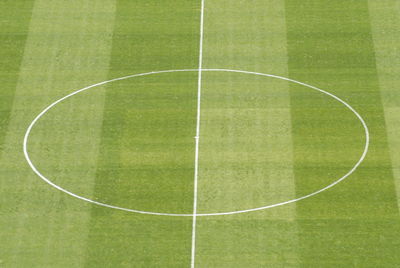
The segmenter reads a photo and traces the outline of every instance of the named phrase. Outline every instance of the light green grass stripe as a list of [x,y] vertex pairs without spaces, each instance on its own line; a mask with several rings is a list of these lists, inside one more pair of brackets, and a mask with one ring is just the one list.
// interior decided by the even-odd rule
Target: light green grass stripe
[[399,206],[400,206],[400,114],[400,81],[399,77],[400,71],[400,31],[400,2],[396,0],[369,0],[369,8],[371,20],[371,26],[374,43],[378,76],[384,110],[389,147]]
[[[35,115],[50,103],[75,89],[106,79],[109,63],[114,15],[114,1],[76,0],[69,1],[35,0],[30,28],[23,59],[4,150],[1,159],[2,195],[7,212],[2,217],[2,222],[12,225],[3,240],[1,253],[5,253],[3,264],[7,267],[81,267],[85,252],[85,244],[88,228],[87,224],[90,216],[89,206],[62,194],[45,184],[27,167],[21,151],[22,141],[26,128]],[[98,138],[102,120],[103,96],[101,92],[85,99],[91,102],[90,110],[83,113],[74,112],[79,106],[84,105],[79,99],[74,103],[63,106],[60,110],[38,125],[32,136],[30,150],[36,156],[35,161],[50,174],[55,171],[68,177],[69,169],[85,161],[87,168],[79,173],[72,173],[71,177],[80,176],[80,186],[92,190],[96,163]],[[75,142],[75,135],[83,137],[87,136],[81,143],[80,150],[68,150],[70,141]],[[75,116],[73,120],[66,120],[67,125],[74,121],[72,131],[63,125],[63,121],[71,114]],[[89,126],[91,130],[85,130],[84,126]]]
[[[200,194],[199,205],[202,210],[216,210],[242,208],[269,203],[282,199],[294,197],[294,181],[292,167],[292,145],[288,83],[276,79],[262,78],[245,74],[205,73],[202,109],[202,138],[201,149],[203,179],[200,186],[205,187]],[[207,4],[204,49],[204,60],[205,68],[223,68],[253,71],[288,76],[287,66],[286,33],[283,4],[279,1],[271,0],[231,4],[221,2],[215,3],[211,1]],[[284,217],[294,219],[294,206],[287,206],[291,213]],[[237,174],[243,166],[248,174]],[[232,181],[232,176],[241,181]],[[229,204],[234,198],[237,203]],[[237,161],[238,165],[230,166]],[[227,10],[224,5],[230,6]]]
[[[207,73],[203,73],[202,105],[202,115],[200,139],[199,184],[198,211],[202,213],[246,209],[276,203],[294,198],[295,192],[292,157],[291,119],[288,84],[282,81],[242,74],[220,73]],[[262,72],[288,77],[285,15],[283,1],[270,0],[268,1],[206,1],[204,52],[204,68],[223,68]],[[198,267],[298,267],[297,243],[296,205],[290,205],[261,212],[215,218],[198,218],[196,260]]]

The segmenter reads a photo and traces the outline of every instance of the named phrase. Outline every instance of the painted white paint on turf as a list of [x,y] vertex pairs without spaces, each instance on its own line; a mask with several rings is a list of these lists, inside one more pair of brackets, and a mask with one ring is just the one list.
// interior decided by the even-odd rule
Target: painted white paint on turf
[[198,185],[198,177],[199,149],[200,131],[201,109],[201,98],[202,76],[203,49],[204,24],[204,10],[205,0],[202,0],[201,4],[200,25],[199,55],[198,79],[197,102],[197,111],[195,145],[195,156],[194,179],[194,186],[193,209],[192,232],[191,257],[191,267],[194,268],[195,266],[196,231],[197,213],[197,207]]
[[[213,213],[202,213],[196,214],[196,217],[201,216],[213,216],[228,215],[258,211],[296,202],[313,196],[325,191],[331,188],[344,180],[348,177],[358,168],[365,158],[369,148],[370,136],[367,125],[361,115],[349,104],[340,98],[329,92],[299,81],[284,77],[270,74],[238,70],[222,69],[202,69],[202,72],[224,72],[241,73],[261,76],[279,79],[287,81],[307,87],[330,97],[342,104],[353,113],[360,122],[364,130],[365,136],[365,143],[363,151],[359,159],[350,170],[341,177],[332,183],[314,192],[308,194],[304,196],[278,203],[259,207],[242,210]],[[130,75],[101,82],[86,87],[75,91],[57,100],[48,106],[34,118],[28,127],[25,134],[23,142],[23,152],[26,160],[31,168],[41,179],[55,188],[69,195],[87,202],[101,206],[129,212],[144,214],[166,216],[174,216],[193,217],[193,213],[189,214],[179,213],[166,213],[146,211],[120,207],[96,201],[73,193],[54,183],[39,171],[30,158],[28,151],[28,145],[30,133],[35,125],[43,115],[45,115],[48,111],[61,102],[79,93],[95,87],[113,82],[127,79],[137,77],[157,74],[179,72],[198,72],[198,69],[181,69],[179,70],[171,70],[157,71],[139,74]]]

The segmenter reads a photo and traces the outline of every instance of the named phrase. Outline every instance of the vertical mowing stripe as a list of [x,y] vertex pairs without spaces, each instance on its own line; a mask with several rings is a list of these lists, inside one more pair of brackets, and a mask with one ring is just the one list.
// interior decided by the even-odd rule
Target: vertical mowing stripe
[[[51,102],[67,93],[82,86],[106,79],[110,49],[110,32],[114,16],[114,1],[75,0],[71,1],[36,0],[34,5],[14,100],[1,163],[2,191],[2,206],[8,210],[1,216],[2,224],[12,226],[7,228],[1,228],[3,244],[2,255],[3,265],[13,267],[81,267],[84,260],[83,254],[86,244],[87,226],[90,213],[89,206],[63,195],[41,182],[26,165],[21,154],[21,144],[26,128],[35,115]],[[70,180],[78,180],[80,189],[91,193],[93,186],[93,180],[98,138],[101,122],[95,115],[102,115],[103,103],[103,95],[99,92],[84,99],[79,99],[60,107],[42,121],[33,132],[30,149],[36,163],[54,179],[64,178],[63,183]],[[88,110],[85,100],[91,104]],[[70,144],[77,145],[71,150]]]
[[[197,72],[186,72],[154,75],[117,82],[108,85],[106,89],[106,99],[95,191],[95,198],[111,204],[142,210],[164,212],[192,213],[193,202],[194,146],[193,131],[196,127]],[[200,1],[133,1],[119,0],[117,6],[117,15],[114,30],[112,56],[109,77],[113,78],[131,74],[168,69],[197,68],[198,58]],[[129,213],[93,206],[90,237],[86,267],[113,266],[162,267],[190,267],[191,235],[191,218],[158,217]]]
[[[367,1],[305,1],[285,0],[288,33],[289,73],[291,78],[326,89],[345,100],[355,108],[366,120],[370,130],[371,140],[369,154],[358,171],[341,184],[323,194],[298,203],[297,212],[300,231],[301,258],[303,267],[394,267],[400,260],[396,252],[399,245],[398,238],[400,230],[384,120],[381,98],[379,92],[369,18]],[[353,160],[358,153],[362,139],[361,132],[349,116],[333,104],[328,103],[316,96],[311,96],[295,86],[291,92],[292,120],[294,145],[296,186],[298,194],[302,194],[323,182],[341,174]]]
[[[287,83],[278,80],[237,73],[204,72],[202,92],[202,123],[200,147],[198,213],[204,213],[239,210],[275,203],[282,199],[287,200],[295,197],[295,182],[292,167],[292,147],[289,88]],[[208,1],[205,12],[204,55],[204,68],[223,68],[262,72],[287,76],[286,32],[284,6],[281,1]],[[297,242],[296,205],[288,205],[266,211],[228,216],[203,217],[197,218],[196,266],[203,267],[298,267]]]
[[[33,0],[31,1],[1,1],[0,4],[0,35],[0,80],[1,84],[0,97],[0,165],[3,170],[5,166],[2,160],[4,142],[9,125],[13,102],[18,80],[19,73],[26,41],[28,34],[33,5]],[[9,196],[5,192],[10,190],[3,185],[8,182],[3,177],[0,181],[0,213],[0,237],[1,241],[10,241],[10,233],[14,231],[13,225],[10,221],[11,217],[6,213],[6,207],[9,203]],[[7,265],[12,256],[10,245],[6,243],[1,243],[0,248],[2,255],[0,265]]]
[[387,0],[383,1],[369,0],[369,9],[371,20],[372,31],[374,43],[380,89],[384,109],[389,146],[393,173],[397,191],[397,198],[400,209],[400,118],[400,95],[399,91],[400,83],[399,75],[400,71],[400,35],[399,31],[400,23],[400,2],[395,0]]
[[14,95],[16,88],[23,53],[28,32],[28,28],[31,17],[33,1],[4,1],[0,2],[0,57],[1,61],[0,66],[0,79],[2,87],[0,91],[0,155],[3,148],[4,139],[7,132]]

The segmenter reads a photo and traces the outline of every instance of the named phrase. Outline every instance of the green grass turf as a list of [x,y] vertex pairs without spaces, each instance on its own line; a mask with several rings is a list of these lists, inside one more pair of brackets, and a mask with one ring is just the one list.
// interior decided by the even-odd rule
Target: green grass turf
[[0,79],[2,83],[2,89],[0,92],[0,146],[2,149],[6,131],[6,127],[8,124],[16,86],[18,80],[19,70],[24,52],[25,43],[28,33],[28,27],[30,20],[33,1],[2,1],[0,4],[1,13],[0,36],[1,65],[0,66]]
[[[196,107],[197,79],[195,74],[183,73],[181,74],[164,74],[116,83],[107,87],[105,110],[103,122],[98,170],[96,175],[94,192],[95,196],[115,204],[131,208],[160,212],[191,213],[193,200],[194,136],[196,123],[195,116]],[[109,77],[112,78],[130,74],[169,69],[196,68],[198,63],[198,55],[199,3],[193,1],[163,2],[154,1],[118,1],[115,23]],[[190,262],[191,230],[191,218],[166,218],[123,213],[116,211],[106,211],[100,207],[93,207],[91,211],[91,229],[89,234],[86,267],[99,267],[105,263],[125,267],[133,266],[142,267],[188,267]],[[140,164],[133,159],[140,159]]]
[[[296,1],[287,1],[286,10],[288,26],[289,69],[291,77],[309,82],[311,78],[323,88],[333,88],[333,93],[342,96],[358,110],[362,113],[370,129],[371,139],[370,151],[362,167],[344,184],[314,200],[308,200],[298,204],[297,213],[299,221],[301,250],[304,266],[315,267],[323,263],[325,267],[395,267],[400,262],[395,253],[398,243],[396,238],[399,234],[398,210],[395,193],[394,181],[390,166],[383,113],[378,83],[367,1],[337,1],[328,3],[321,1],[311,1],[300,7]],[[295,173],[304,176],[302,165],[304,154],[300,149],[295,156]],[[292,106],[298,107],[302,104],[300,100],[292,97]],[[295,145],[302,143],[302,136],[295,133]],[[293,124],[299,121],[298,114],[293,114]],[[334,123],[339,131],[341,119]]]
[[[366,120],[371,134],[370,152],[360,168],[344,182],[319,195],[297,203],[257,212],[227,216],[197,218],[195,267],[399,267],[400,261],[398,252],[400,231],[398,200],[399,188],[399,92],[398,63],[400,7],[396,0],[302,1],[255,0],[251,1],[205,0],[203,67],[236,69],[274,74],[292,78],[327,90],[351,104]],[[192,218],[140,215],[92,205],[61,193],[40,180],[27,165],[22,155],[22,140],[26,128],[35,115],[52,102],[79,88],[112,78],[151,71],[198,67],[201,1],[173,1],[83,0],[61,1],[49,0],[0,2],[0,110],[0,267],[191,267]],[[197,72],[184,72],[146,76],[115,82],[86,91],[58,105],[41,119],[32,131],[29,147],[33,161],[43,173],[59,185],[80,195],[113,205],[148,211],[190,213],[193,208],[193,186],[197,97]],[[331,98],[305,87],[272,78],[222,72],[203,72],[199,158],[198,213],[231,211],[267,205],[299,197],[324,187],[347,172],[360,157],[364,144],[363,129],[353,114]]]

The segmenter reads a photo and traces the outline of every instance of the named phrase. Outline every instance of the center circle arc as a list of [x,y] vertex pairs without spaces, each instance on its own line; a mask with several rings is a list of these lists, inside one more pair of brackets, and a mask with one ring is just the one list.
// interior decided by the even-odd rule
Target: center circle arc
[[[33,171],[44,181],[58,190],[86,202],[105,207],[134,213],[164,216],[179,216],[183,217],[204,216],[214,216],[229,215],[249,212],[263,210],[292,203],[311,197],[329,189],[344,180],[354,172],[364,160],[368,151],[370,136],[368,127],[361,115],[351,106],[345,101],[333,94],[329,92],[299,81],[284,77],[270,74],[240,70],[222,69],[179,69],[177,70],[171,70],[157,71],[131,75],[113,79],[97,83],[75,91],[59,99],[48,106],[40,113],[35,118],[30,124],[25,133],[23,144],[23,150],[26,161]],[[176,213],[168,213],[145,211],[121,207],[100,202],[78,195],[52,182],[50,179],[43,175],[33,163],[29,155],[28,148],[29,137],[32,130],[35,125],[48,111],[61,102],[69,98],[82,92],[99,86],[118,81],[136,77],[166,73],[183,72],[224,72],[248,74],[273,78],[283,80],[309,88],[324,94],[334,99],[342,104],[354,114],[360,122],[364,130],[365,136],[365,142],[363,151],[359,159],[349,171],[341,177],[330,184],[318,190],[303,196],[285,201],[273,204],[249,209],[223,212],[209,213],[184,214]]]

